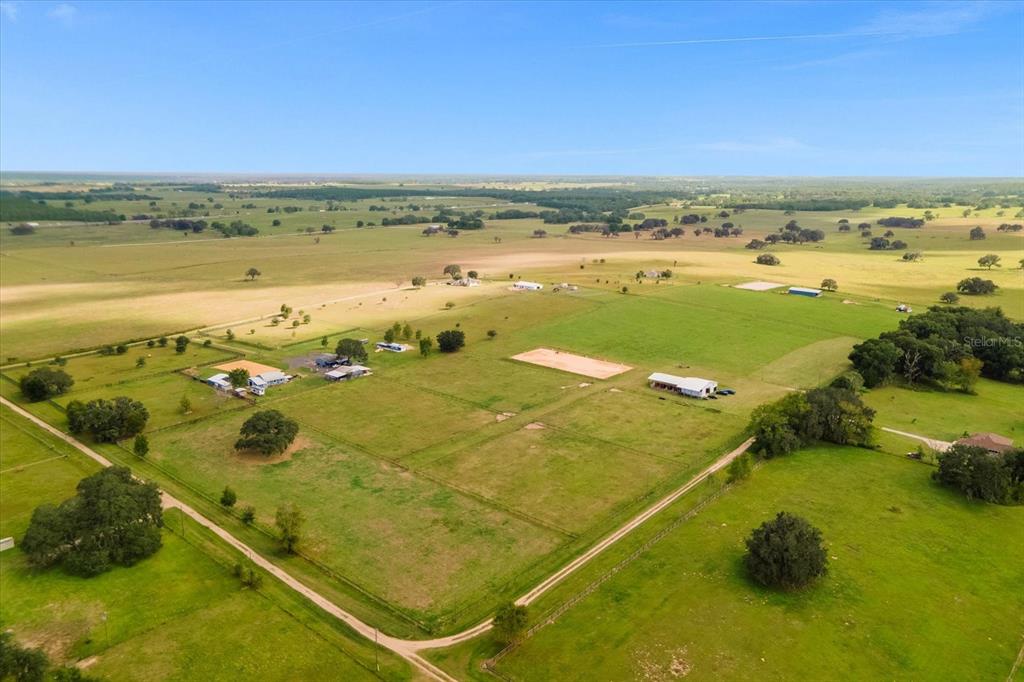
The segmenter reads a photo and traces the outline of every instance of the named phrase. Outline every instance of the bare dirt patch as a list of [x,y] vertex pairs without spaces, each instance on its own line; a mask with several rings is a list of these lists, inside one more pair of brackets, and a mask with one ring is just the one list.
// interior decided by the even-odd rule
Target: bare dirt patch
[[506,420],[516,415],[512,412],[503,412],[496,415],[495,419],[498,423]]
[[532,422],[522,427],[526,430],[541,430],[546,428],[545,424],[538,422]]
[[234,455],[236,459],[247,464],[259,466],[279,463],[290,460],[294,454],[310,446],[312,442],[309,438],[301,435],[296,437],[286,450],[276,455],[268,456],[262,454],[251,450],[235,451]]
[[246,369],[252,377],[267,372],[280,371],[279,368],[247,360],[238,360],[213,366],[214,368],[226,372],[236,369]]
[[632,370],[631,366],[597,359],[547,348],[539,348],[512,356],[512,359],[593,378],[604,379]]
[[752,281],[734,285],[733,288],[757,291],[766,291],[784,286],[783,284],[765,281]]

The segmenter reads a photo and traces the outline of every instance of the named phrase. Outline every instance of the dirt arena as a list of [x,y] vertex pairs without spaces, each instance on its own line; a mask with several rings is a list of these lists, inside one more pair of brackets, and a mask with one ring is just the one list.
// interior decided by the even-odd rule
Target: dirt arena
[[571,353],[544,348],[539,348],[512,356],[513,359],[533,364],[599,379],[606,379],[633,369],[627,365],[599,360]]
[[783,284],[764,281],[753,281],[735,285],[734,288],[756,291],[766,291],[784,286]]
[[215,368],[227,373],[232,370],[241,368],[247,370],[252,377],[267,372],[276,371],[280,371],[279,368],[258,363],[246,360],[238,360],[214,366]]

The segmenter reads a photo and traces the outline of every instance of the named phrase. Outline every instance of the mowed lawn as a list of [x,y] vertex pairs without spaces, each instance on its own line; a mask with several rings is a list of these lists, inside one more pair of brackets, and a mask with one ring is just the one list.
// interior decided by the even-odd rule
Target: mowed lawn
[[[678,528],[498,664],[498,671],[509,680],[676,679],[685,670],[687,679],[790,679],[796,669],[804,679],[1005,679],[1017,655],[1024,630],[1024,508],[972,503],[930,481],[930,467],[869,450],[820,446],[771,461],[744,482]],[[828,576],[806,590],[792,593],[775,592],[750,584],[742,568],[743,542],[752,529],[782,509],[802,515],[822,530],[831,557]]]
[[946,392],[926,389],[914,390],[897,386],[889,386],[873,389],[864,393],[864,401],[876,410],[875,424],[879,427],[886,427],[935,439],[952,441],[962,437],[965,433],[994,432],[1013,439],[1018,446],[1024,445],[1024,386],[980,378],[975,388],[976,396],[953,391]]
[[[301,550],[387,601],[424,618],[448,611],[468,599],[476,599],[492,585],[510,581],[516,573],[556,547],[564,539],[556,533],[486,505],[456,491],[368,455],[302,424],[292,451],[286,457],[265,461],[256,456],[240,457],[232,448],[247,412],[202,421],[158,432],[151,439],[150,461],[216,500],[226,484],[238,493],[238,506],[254,505],[258,523],[272,528],[277,507],[294,501],[308,521]],[[374,383],[374,376],[337,388],[346,389]],[[298,416],[301,405],[279,405],[289,415]]]
[[[358,680],[376,678],[341,649],[323,639],[261,593],[243,589],[228,569],[176,535],[165,531],[160,552],[131,568],[118,568],[89,580],[69,575],[57,568],[40,571],[31,569],[19,548],[0,553],[0,622],[23,644],[44,649],[56,665],[92,658],[88,672],[109,680],[236,680],[239,675],[263,679],[322,679],[330,677]],[[21,539],[37,504],[58,503],[74,495],[78,481],[100,469],[92,461],[4,407],[0,412],[0,535]]]

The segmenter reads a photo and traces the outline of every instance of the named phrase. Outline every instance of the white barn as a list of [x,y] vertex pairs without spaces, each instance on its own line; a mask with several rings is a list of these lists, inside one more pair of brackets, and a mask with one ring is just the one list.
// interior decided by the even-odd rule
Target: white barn
[[516,281],[513,285],[513,289],[524,290],[537,291],[543,289],[543,285],[539,283],[519,280],[521,281]]
[[230,390],[232,386],[227,373],[218,373],[206,379],[206,383],[211,386],[220,390]]
[[681,377],[664,373],[656,372],[647,377],[651,388],[656,388],[673,391],[691,397],[704,399],[717,392],[718,385],[715,381],[694,377]]

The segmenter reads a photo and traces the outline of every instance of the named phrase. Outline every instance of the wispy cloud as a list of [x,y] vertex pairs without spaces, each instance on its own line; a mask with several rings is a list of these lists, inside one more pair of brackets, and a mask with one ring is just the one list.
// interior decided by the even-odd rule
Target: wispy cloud
[[60,3],[47,12],[48,17],[61,23],[67,26],[71,25],[74,21],[77,15],[78,11],[76,7],[68,3]]
[[744,153],[776,153],[813,150],[812,147],[794,138],[788,137],[773,138],[757,140],[728,140],[696,144],[697,149],[709,151]]
[[858,50],[837,54],[830,56],[783,65],[777,68],[785,70],[809,68],[823,66],[833,66],[859,62],[884,56],[888,54],[887,50],[867,49],[865,50]]
[[8,0],[0,1],[0,14],[9,21],[13,22],[17,20],[18,16],[18,8],[15,2]]
[[878,31],[800,34],[761,36],[750,36],[690,39],[603,44],[586,46],[594,48],[622,48],[691,45],[750,42],[785,41],[826,39],[861,36],[880,36],[895,35],[895,31],[887,30]]

